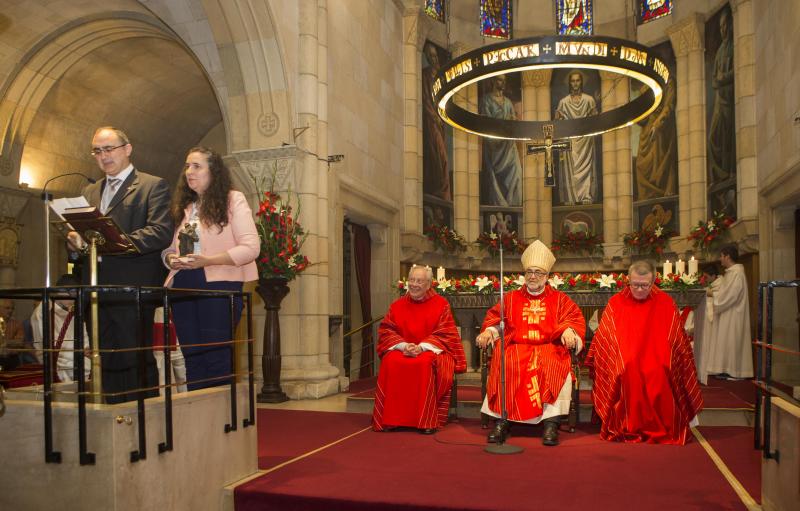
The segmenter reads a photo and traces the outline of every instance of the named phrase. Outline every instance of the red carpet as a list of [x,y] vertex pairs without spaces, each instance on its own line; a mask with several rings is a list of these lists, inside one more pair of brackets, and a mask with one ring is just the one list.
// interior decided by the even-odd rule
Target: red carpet
[[[713,510],[746,509],[697,441],[683,447],[621,444],[600,441],[594,427],[582,424],[575,434],[561,433],[562,446],[547,449],[540,444],[541,428],[515,425],[510,443],[525,447],[521,455],[499,456],[483,453],[486,432],[475,419],[449,425],[433,437],[410,432],[377,433],[366,431],[242,485],[235,490],[236,511],[279,509],[304,510],[364,510],[461,509],[468,510],[561,509],[681,509]],[[369,425],[369,415],[356,414],[259,410],[260,455],[264,467],[320,447]],[[711,443],[740,460],[742,465],[734,471],[749,490],[756,486],[752,474],[761,468],[737,448],[744,435],[738,428],[702,428]]]
[[269,469],[295,457],[337,440],[370,425],[369,417],[362,414],[310,412],[304,411],[257,409],[257,417],[259,469]]
[[[761,503],[761,474],[760,467],[762,456],[761,450],[753,449],[754,439],[753,428],[737,426],[727,426],[705,427],[701,426],[698,429],[746,490],[757,502]],[[757,471],[754,467],[758,467]]]

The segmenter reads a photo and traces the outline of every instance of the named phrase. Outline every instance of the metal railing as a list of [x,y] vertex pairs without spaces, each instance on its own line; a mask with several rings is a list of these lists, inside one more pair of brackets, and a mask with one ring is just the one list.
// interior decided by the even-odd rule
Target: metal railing
[[773,352],[781,352],[797,356],[799,352],[778,347],[773,344],[774,302],[774,292],[776,288],[800,288],[800,280],[760,282],[758,286],[758,302],[756,340],[752,343],[756,348],[756,372],[754,382],[756,388],[755,405],[754,448],[762,450],[763,459],[773,459],[778,462],[780,457],[778,450],[772,450],[771,443],[771,429],[772,397],[779,397],[795,404],[800,404],[796,399],[779,388],[773,378]]
[[[73,358],[78,410],[79,459],[81,465],[94,465],[96,453],[88,452],[86,406],[90,398],[100,402],[103,397],[113,397],[125,394],[136,394],[138,449],[130,453],[130,462],[136,462],[147,458],[146,417],[145,400],[149,392],[164,389],[164,441],[158,444],[158,453],[173,451],[173,388],[178,384],[172,382],[170,330],[170,303],[173,298],[227,297],[230,305],[230,341],[219,342],[212,345],[230,346],[231,354],[230,374],[206,379],[219,381],[230,380],[230,420],[224,427],[225,434],[237,430],[238,420],[237,397],[237,377],[247,376],[248,394],[248,416],[241,422],[244,428],[255,425],[255,385],[253,367],[252,300],[249,292],[178,289],[135,286],[57,286],[40,288],[0,289],[0,299],[42,301],[42,313],[43,347],[20,351],[41,352],[43,365],[43,391],[34,390],[43,396],[44,438],[45,463],[61,463],[61,453],[55,449],[53,442],[53,399],[55,394],[63,392],[54,390],[53,363],[58,351],[53,344],[53,330],[50,325],[51,301],[74,301],[73,331],[74,335]],[[131,348],[91,350],[84,334],[84,326],[91,295],[96,292],[100,295],[100,304],[112,297],[117,303],[122,300],[134,301],[137,313],[136,346]],[[136,352],[139,387],[118,392],[94,392],[88,389],[84,371],[86,353],[97,358],[102,353],[119,353]],[[164,309],[164,385],[148,386],[146,382],[147,353],[155,349],[146,342],[147,337],[142,328],[143,301],[152,307],[159,303]],[[235,317],[236,297],[242,298],[247,340],[235,340],[235,332],[239,317]],[[247,372],[236,373],[235,344],[247,343]],[[181,342],[181,347],[210,346],[206,344]]]

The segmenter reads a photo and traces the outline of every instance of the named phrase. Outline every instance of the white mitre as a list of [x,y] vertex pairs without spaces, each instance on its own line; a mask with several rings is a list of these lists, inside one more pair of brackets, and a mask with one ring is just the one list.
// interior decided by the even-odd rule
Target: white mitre
[[535,240],[526,248],[521,257],[522,267],[525,270],[531,267],[537,267],[549,272],[556,261],[556,258],[547,246],[539,240]]

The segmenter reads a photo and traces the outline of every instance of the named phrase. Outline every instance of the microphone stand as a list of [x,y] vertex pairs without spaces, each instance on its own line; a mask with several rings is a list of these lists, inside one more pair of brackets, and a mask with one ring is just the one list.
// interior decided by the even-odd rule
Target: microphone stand
[[45,256],[45,287],[50,287],[51,283],[50,276],[50,204],[53,199],[52,193],[47,193],[47,187],[49,183],[55,180],[66,176],[75,175],[81,176],[89,182],[93,183],[97,181],[79,172],[71,172],[52,177],[47,180],[44,185],[41,196],[44,208],[44,242]]
[[[499,303],[500,309],[499,337],[500,341],[500,389],[501,419],[504,423],[508,423],[508,413],[506,403],[506,395],[505,346],[504,337],[505,323],[504,290],[503,252],[502,243],[499,244],[500,267],[500,299]],[[524,451],[522,447],[505,443],[505,436],[501,436],[500,440],[496,443],[487,445],[484,449],[487,452],[493,454],[517,454]]]

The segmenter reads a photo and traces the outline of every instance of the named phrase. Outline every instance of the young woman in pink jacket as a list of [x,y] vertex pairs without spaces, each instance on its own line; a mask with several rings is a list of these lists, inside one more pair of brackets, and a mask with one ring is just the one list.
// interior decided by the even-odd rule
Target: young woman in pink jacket
[[[194,147],[187,155],[183,173],[176,186],[172,201],[171,212],[177,228],[171,246],[163,251],[162,257],[170,272],[164,286],[185,289],[241,291],[244,282],[257,280],[256,258],[260,250],[260,242],[251,210],[243,194],[233,189],[230,173],[219,154],[205,147]],[[231,345],[201,346],[231,340],[231,326],[230,303],[227,297],[214,298],[182,297],[171,298],[173,319],[186,361],[188,390],[228,384],[233,370]],[[234,324],[238,323],[242,309],[242,298],[236,298],[234,310]]]

